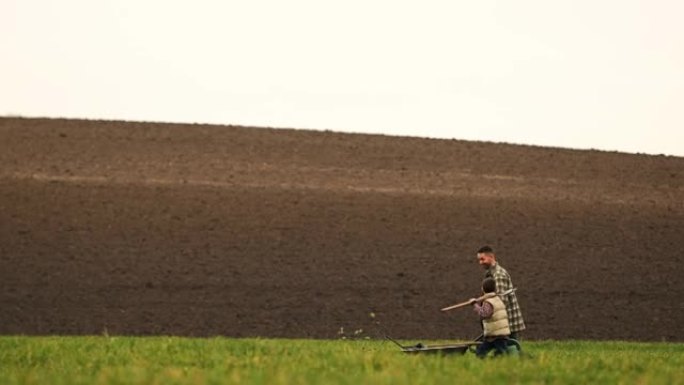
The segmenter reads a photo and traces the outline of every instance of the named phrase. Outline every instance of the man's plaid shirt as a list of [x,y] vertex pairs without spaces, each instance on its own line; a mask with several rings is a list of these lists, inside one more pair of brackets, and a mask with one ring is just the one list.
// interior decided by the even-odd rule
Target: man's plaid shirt
[[[525,326],[521,311],[515,293],[510,294],[502,297],[508,316],[509,325],[511,332],[518,332],[525,330]],[[496,283],[496,288],[497,294],[513,288],[513,285],[510,276],[506,270],[497,263],[488,269],[484,277],[490,277],[494,279]]]

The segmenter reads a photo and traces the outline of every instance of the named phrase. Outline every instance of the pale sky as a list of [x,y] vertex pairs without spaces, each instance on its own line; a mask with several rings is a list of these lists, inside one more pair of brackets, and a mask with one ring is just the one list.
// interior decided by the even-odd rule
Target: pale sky
[[598,149],[684,156],[684,1],[634,0],[500,0],[329,1],[321,0],[166,1],[156,0],[1,0],[0,11],[0,115],[229,124],[375,133]]

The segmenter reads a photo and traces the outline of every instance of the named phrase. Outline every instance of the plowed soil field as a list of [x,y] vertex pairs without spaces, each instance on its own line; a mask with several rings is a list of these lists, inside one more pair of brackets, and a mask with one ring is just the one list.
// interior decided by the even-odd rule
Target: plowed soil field
[[527,326],[524,338],[653,340],[684,341],[684,281],[681,277],[684,258],[684,158],[548,148],[489,143],[226,126],[47,119],[0,118],[0,334],[93,334],[347,338],[382,337],[385,332],[396,338],[473,338],[479,334],[478,320],[469,308],[442,314],[439,308],[476,296],[484,271],[476,264],[475,251],[488,243],[497,250],[498,262],[511,273]]

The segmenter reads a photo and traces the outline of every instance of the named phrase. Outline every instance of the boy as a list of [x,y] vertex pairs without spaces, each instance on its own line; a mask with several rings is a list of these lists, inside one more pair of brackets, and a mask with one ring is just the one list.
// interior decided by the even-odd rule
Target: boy
[[480,316],[483,326],[483,342],[478,347],[476,351],[476,355],[481,358],[485,357],[490,350],[496,349],[495,355],[505,354],[507,347],[507,341],[510,331],[505,304],[496,294],[496,284],[494,278],[487,278],[483,280],[482,288],[485,298],[478,302],[476,299],[472,299],[474,311]]

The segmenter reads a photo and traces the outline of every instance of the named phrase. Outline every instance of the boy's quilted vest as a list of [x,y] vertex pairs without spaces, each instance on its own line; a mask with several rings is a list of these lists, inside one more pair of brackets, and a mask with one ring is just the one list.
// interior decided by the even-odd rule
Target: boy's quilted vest
[[492,316],[486,319],[483,319],[484,331],[484,337],[502,336],[506,336],[510,335],[510,332],[507,314],[505,306],[502,300],[497,296],[490,298],[484,300],[493,306],[493,312]]

